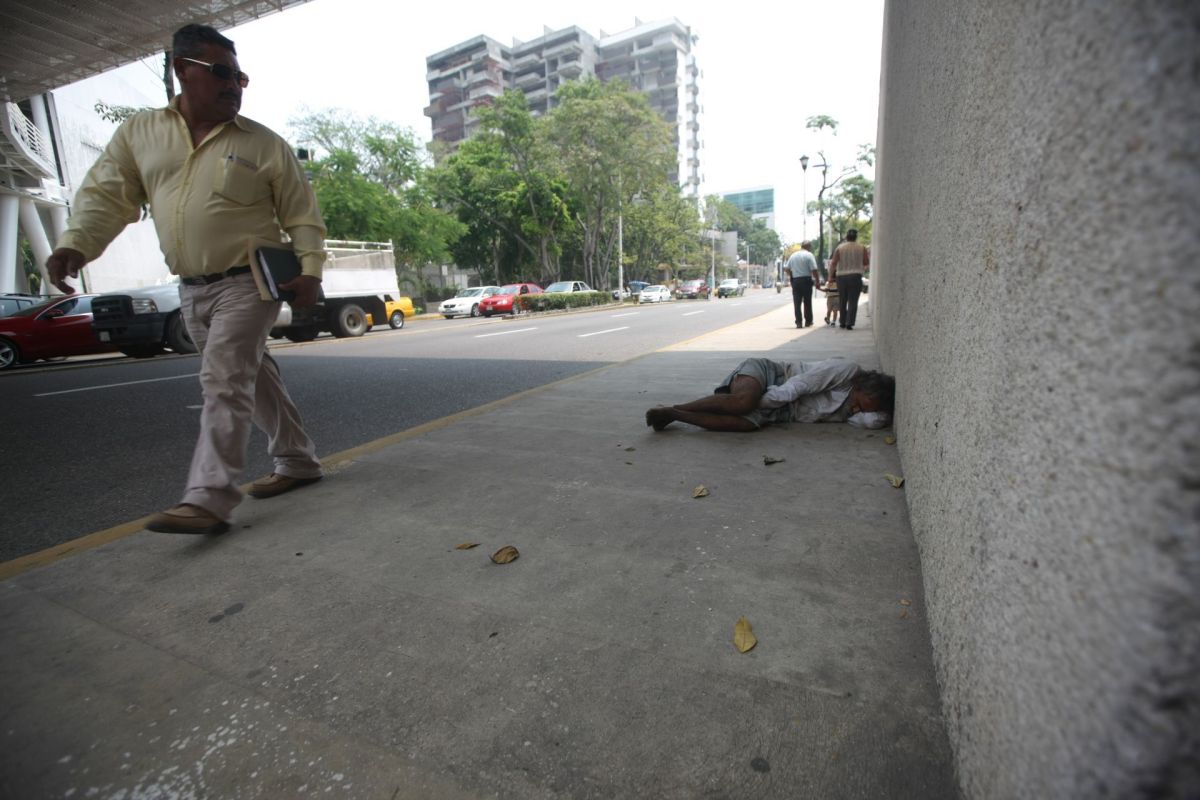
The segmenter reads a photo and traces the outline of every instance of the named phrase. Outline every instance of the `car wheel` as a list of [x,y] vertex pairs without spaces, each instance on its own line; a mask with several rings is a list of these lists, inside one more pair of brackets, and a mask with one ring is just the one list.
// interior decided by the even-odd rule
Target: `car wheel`
[[491,310],[485,310],[481,312],[484,317],[488,317],[492,316],[492,314]]
[[453,319],[455,315],[445,314],[443,315],[445,319]]
[[366,331],[366,315],[361,307],[352,303],[348,303],[339,307],[335,313],[332,329],[333,335],[338,338],[344,338],[361,337]]
[[389,324],[392,329],[400,329],[404,327],[405,321],[403,312],[399,310],[394,310],[389,319]]
[[166,327],[166,344],[174,353],[189,354],[196,353],[198,349],[192,340],[180,313],[176,313],[169,320]]
[[480,313],[478,304],[473,304],[470,315],[472,317],[476,317],[480,316]]
[[16,344],[6,338],[0,337],[0,370],[8,369],[14,366],[20,362],[20,354],[19,349]]

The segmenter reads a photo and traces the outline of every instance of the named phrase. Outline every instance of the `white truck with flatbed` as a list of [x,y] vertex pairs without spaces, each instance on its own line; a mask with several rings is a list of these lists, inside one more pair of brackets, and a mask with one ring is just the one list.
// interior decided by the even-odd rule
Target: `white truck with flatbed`
[[[322,299],[315,307],[294,310],[285,302],[270,335],[298,342],[310,341],[325,330],[337,337],[361,337],[374,323],[387,321],[394,329],[404,326],[404,308],[412,309],[410,304],[402,304],[395,269],[394,253],[390,243],[327,241],[326,246],[329,253],[323,272]],[[93,299],[93,330],[99,340],[114,343],[124,354],[135,357],[150,357],[168,350],[178,353],[196,353],[181,316],[178,285],[174,283],[105,294]]]

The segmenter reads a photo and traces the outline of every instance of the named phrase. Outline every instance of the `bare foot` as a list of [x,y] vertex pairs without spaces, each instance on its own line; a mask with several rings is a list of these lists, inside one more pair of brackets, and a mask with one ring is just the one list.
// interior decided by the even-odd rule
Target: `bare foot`
[[646,424],[650,426],[656,431],[662,431],[673,421],[672,410],[670,407],[658,406],[650,409],[646,413]]

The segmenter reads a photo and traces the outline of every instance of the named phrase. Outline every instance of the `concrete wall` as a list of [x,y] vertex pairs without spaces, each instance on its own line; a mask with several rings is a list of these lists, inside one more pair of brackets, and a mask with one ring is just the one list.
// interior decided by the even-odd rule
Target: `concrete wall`
[[1099,0],[904,0],[888,3],[885,20],[872,304],[881,359],[899,380],[898,428],[912,522],[922,555],[935,657],[962,786],[967,797],[1200,797],[1200,612],[1200,213],[1200,3]]

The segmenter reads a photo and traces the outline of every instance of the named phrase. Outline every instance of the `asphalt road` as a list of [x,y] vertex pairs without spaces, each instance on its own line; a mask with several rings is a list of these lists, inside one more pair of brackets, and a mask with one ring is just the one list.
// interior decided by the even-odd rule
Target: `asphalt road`
[[[646,353],[735,323],[790,302],[790,296],[759,289],[742,298],[625,307],[569,314],[482,319],[416,319],[397,332],[379,328],[359,339],[321,339],[307,344],[272,343],[272,351],[321,454],[331,454],[532,388]],[[201,399],[197,379],[199,357],[167,357],[147,360],[112,359],[31,366],[0,375],[0,452],[5,466],[0,495],[3,523],[0,562],[132,520],[174,504],[180,495],[197,430]],[[265,437],[255,430],[249,449],[247,480],[271,472]],[[495,431],[497,448],[504,447],[505,431]]]

